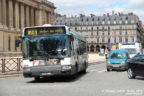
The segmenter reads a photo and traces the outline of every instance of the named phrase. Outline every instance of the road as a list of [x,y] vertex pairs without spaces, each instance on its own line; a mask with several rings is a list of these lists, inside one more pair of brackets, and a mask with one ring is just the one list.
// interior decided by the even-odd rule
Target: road
[[124,71],[118,71],[106,72],[105,64],[97,64],[89,66],[89,67],[86,74],[79,74],[76,79],[66,77],[52,78],[43,79],[37,82],[32,78],[15,77],[13,78],[1,78],[0,81],[0,96],[144,96],[144,78],[142,77],[138,77],[135,79],[130,80],[130,79],[127,78],[127,73]]

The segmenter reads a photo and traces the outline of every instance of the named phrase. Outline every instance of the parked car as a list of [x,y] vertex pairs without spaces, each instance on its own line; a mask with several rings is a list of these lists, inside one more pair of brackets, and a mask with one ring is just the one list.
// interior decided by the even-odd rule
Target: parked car
[[129,79],[133,79],[137,76],[144,76],[144,55],[137,55],[135,56],[131,59],[128,61],[128,67],[127,74]]
[[106,64],[107,62],[106,68],[107,66],[107,71],[116,70],[127,70],[127,60],[129,59],[128,52],[127,54],[126,50],[122,49],[118,50],[111,50],[109,56],[105,59],[107,59],[106,62],[107,60]]

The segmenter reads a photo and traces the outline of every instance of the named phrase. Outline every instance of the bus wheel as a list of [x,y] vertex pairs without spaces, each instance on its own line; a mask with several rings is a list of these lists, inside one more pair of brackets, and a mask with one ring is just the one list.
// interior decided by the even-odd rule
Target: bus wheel
[[86,68],[87,70],[86,63],[84,63],[84,68],[82,72],[82,73],[86,73]]
[[34,77],[35,82],[36,81],[40,80],[40,77]]

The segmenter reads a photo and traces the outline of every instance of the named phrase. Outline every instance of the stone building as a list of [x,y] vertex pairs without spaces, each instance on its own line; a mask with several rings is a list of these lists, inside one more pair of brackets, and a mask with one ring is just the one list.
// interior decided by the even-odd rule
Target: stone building
[[66,25],[78,32],[81,35],[87,38],[88,44],[88,51],[91,52],[100,52],[101,49],[105,49],[103,50],[109,49],[109,47],[112,43],[113,45],[115,44],[118,49],[118,44],[121,42],[138,42],[143,43],[143,35],[144,29],[143,31],[142,23],[139,19],[139,17],[132,13],[125,14],[119,13],[114,13],[110,14],[108,13],[101,16],[96,16],[93,14],[89,15],[91,16],[86,16],[82,14],[81,13],[79,17],[76,16],[66,17],[66,15],[62,16],[57,16],[55,20],[55,24],[58,25]]
[[22,35],[22,29],[25,27],[35,26],[39,26],[45,24],[54,24],[54,12],[55,8],[54,4],[46,0],[0,0],[0,56],[12,56],[21,55],[21,47],[17,48],[15,45],[15,41],[18,37]]

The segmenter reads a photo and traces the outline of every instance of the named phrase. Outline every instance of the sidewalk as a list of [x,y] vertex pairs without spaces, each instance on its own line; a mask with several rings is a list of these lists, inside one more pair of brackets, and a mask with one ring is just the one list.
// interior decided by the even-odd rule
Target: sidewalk
[[95,63],[102,63],[106,62],[105,56],[99,56],[99,54],[89,54],[88,57],[89,55],[88,60],[89,65],[90,64]]

